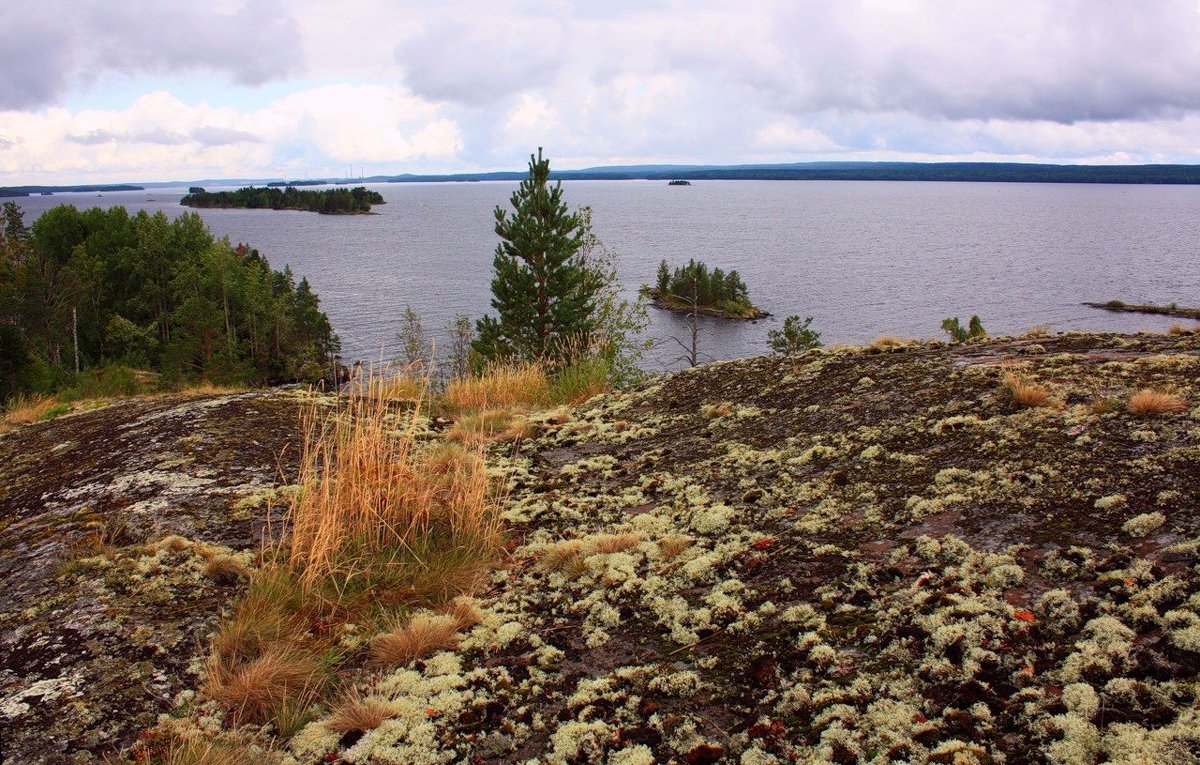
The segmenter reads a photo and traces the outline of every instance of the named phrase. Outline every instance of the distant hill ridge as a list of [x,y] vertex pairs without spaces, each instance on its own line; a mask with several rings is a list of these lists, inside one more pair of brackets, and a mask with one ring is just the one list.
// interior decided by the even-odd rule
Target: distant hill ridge
[[[726,165],[696,165],[666,164],[601,166],[576,170],[553,170],[551,178],[564,180],[825,180],[890,181],[1146,184],[1200,184],[1200,165],[1166,164],[1120,165],[1077,165],[982,162],[809,162]],[[38,186],[0,187],[0,196],[22,196],[32,193],[104,190],[109,191],[199,185],[287,184],[312,186],[325,184],[366,183],[497,181],[520,181],[528,175],[525,171],[494,171],[472,173],[375,175],[370,177],[314,179],[288,181],[277,178],[257,179],[206,179],[191,181],[146,182],[133,186]]]

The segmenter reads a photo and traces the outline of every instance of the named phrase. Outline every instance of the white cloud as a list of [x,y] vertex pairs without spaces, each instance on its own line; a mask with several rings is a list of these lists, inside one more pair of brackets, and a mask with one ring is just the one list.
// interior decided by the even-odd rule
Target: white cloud
[[[367,172],[448,171],[520,167],[528,153],[543,145],[558,168],[641,162],[756,162],[819,159],[982,159],[1093,161],[1200,161],[1200,11],[1193,0],[1061,0],[899,0],[623,1],[601,5],[515,0],[426,2],[223,0],[201,6],[113,0],[48,0],[0,5],[0,109],[0,171],[44,178],[51,172],[103,174],[113,179],[320,172],[367,165]],[[248,83],[236,109],[209,107],[191,79],[187,88],[147,93],[130,106],[110,109],[19,111],[33,104],[55,104],[106,70],[163,87],[164,73],[214,72],[213,85]],[[259,103],[250,102],[254,83],[296,75],[304,77]]]

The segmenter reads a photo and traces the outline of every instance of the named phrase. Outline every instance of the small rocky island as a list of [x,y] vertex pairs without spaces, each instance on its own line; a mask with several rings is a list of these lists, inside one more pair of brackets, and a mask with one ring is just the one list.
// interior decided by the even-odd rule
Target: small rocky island
[[180,205],[198,208],[231,208],[311,211],[324,214],[369,214],[373,205],[386,203],[381,194],[361,186],[350,189],[345,187],[318,191],[300,190],[291,185],[285,188],[249,186],[233,191],[208,192],[201,187],[191,187],[188,194],[181,198]]
[[755,320],[767,317],[771,314],[751,304],[746,286],[735,269],[727,273],[718,267],[710,269],[706,264],[690,259],[687,265],[672,270],[665,260],[661,260],[657,273],[655,285],[643,287],[655,308],[690,313],[700,313],[726,319]]
[[690,181],[680,179],[677,179],[669,181],[668,186],[688,186],[692,185]]

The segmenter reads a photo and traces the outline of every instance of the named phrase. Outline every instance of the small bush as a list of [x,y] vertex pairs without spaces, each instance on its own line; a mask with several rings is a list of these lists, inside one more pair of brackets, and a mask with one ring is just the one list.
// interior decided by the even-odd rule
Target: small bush
[[1162,414],[1179,413],[1187,410],[1187,406],[1184,400],[1178,396],[1147,388],[1138,391],[1131,396],[1127,405],[1127,411],[1137,416],[1150,416]]
[[773,329],[768,331],[768,345],[774,354],[781,355],[795,355],[812,348],[821,347],[820,333],[813,331],[810,327],[814,317],[809,316],[802,320],[798,315],[791,315],[786,318],[781,329]]
[[948,317],[942,321],[941,327],[954,343],[961,343],[986,337],[986,332],[978,316],[972,315],[966,330],[962,327],[957,317]]

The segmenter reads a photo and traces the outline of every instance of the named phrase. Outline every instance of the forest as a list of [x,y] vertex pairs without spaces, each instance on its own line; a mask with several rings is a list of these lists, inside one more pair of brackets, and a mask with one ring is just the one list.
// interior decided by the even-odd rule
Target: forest
[[185,213],[171,221],[163,212],[130,214],[124,207],[80,209],[67,205],[54,206],[29,227],[18,204],[5,202],[0,233],[0,400],[15,393],[56,391],[115,368],[160,372],[164,384],[202,380],[226,384],[275,384],[289,382],[315,382],[332,375],[339,342],[307,279],[297,281],[289,269],[275,270],[256,249],[213,237],[197,213]]
[[350,189],[343,187],[318,191],[297,189],[293,185],[283,188],[249,186],[232,191],[210,192],[195,186],[181,200],[181,205],[198,208],[236,208],[308,211],[326,214],[358,214],[370,212],[372,206],[386,203],[381,194],[361,186]]

